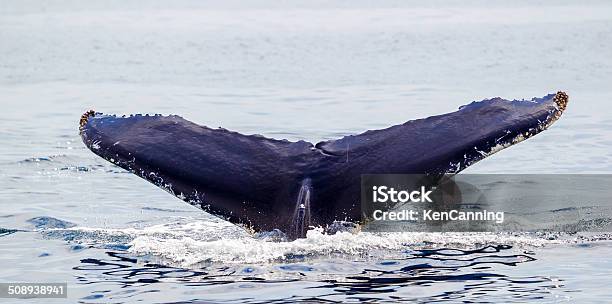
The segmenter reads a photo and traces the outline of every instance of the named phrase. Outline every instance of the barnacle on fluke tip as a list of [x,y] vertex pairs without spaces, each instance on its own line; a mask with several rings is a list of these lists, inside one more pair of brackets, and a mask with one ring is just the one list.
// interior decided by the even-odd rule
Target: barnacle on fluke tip
[[83,128],[87,122],[89,118],[90,117],[95,116],[95,113],[97,113],[93,110],[88,110],[90,111],[87,111],[83,114],[82,115],[79,122],[79,131],[82,132]]
[[554,100],[555,102],[558,106],[561,111],[564,111],[566,108],[569,99],[568,95],[564,92],[562,91],[558,91],[555,95]]

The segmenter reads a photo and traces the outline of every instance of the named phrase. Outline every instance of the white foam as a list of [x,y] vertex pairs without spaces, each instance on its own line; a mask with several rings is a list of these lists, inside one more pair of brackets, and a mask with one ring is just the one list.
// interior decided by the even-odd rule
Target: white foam
[[389,259],[401,257],[409,251],[425,248],[443,248],[475,249],[488,245],[510,245],[521,248],[531,248],[588,241],[592,239],[579,236],[560,233],[550,234],[491,232],[483,233],[471,232],[461,233],[399,232],[377,233],[362,232],[358,233],[341,232],[333,235],[326,235],[321,228],[309,230],[305,238],[289,242],[278,242],[252,235],[241,228],[218,219],[216,220],[191,220],[187,222],[181,221],[142,228],[130,228],[118,229],[77,227],[57,230],[70,235],[70,240],[83,241],[105,244],[118,242],[129,245],[129,253],[160,258],[178,266],[185,267],[199,263],[214,262],[229,264],[264,264],[272,262],[289,261],[294,257],[303,256],[307,258],[328,257],[348,257],[352,259]]
[[272,242],[251,235],[239,228],[221,222],[197,221],[184,224],[175,223],[153,226],[141,229],[106,229],[104,233],[115,233],[133,235],[129,251],[138,255],[151,255],[167,259],[182,266],[187,266],[202,262],[243,263],[264,263],[301,255],[310,257],[340,255],[385,258],[396,256],[406,250],[429,246],[447,246],[472,248],[489,244],[508,244],[522,246],[540,246],[565,242],[558,240],[551,240],[527,234],[473,233],[431,233],[413,232],[391,233],[374,233],[362,232],[356,234],[345,232],[329,235],[323,233],[322,229],[309,230],[306,238],[288,242]]

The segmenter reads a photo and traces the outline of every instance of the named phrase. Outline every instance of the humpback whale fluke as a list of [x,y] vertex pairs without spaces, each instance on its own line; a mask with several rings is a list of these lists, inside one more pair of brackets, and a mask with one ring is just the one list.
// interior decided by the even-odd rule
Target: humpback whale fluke
[[362,174],[454,174],[502,149],[531,137],[547,128],[560,117],[567,106],[568,96],[563,92],[529,100],[507,100],[496,98],[470,103],[451,113],[414,120],[391,127],[313,144],[305,141],[294,142],[267,138],[259,135],[245,135],[223,129],[213,129],[198,125],[175,115],[136,115],[121,117],[88,111],[80,118],[79,129],[85,145],[96,154],[168,191],[181,199],[232,222],[246,225],[257,230],[269,231],[279,228],[293,238],[303,236],[310,225],[325,227],[335,221],[357,222],[360,218],[360,178]]

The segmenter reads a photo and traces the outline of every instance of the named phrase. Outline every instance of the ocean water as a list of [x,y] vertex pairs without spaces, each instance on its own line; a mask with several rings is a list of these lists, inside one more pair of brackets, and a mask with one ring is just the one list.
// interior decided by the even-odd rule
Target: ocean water
[[[68,1],[5,1],[0,4],[0,271],[0,282],[68,282],[69,301],[86,303],[295,302],[310,300],[392,302],[410,300],[417,302],[609,302],[612,244],[610,234],[530,233],[341,233],[328,236],[315,229],[306,238],[284,243],[248,233],[183,202],[143,180],[99,158],[85,148],[78,135],[78,118],[87,109],[116,114],[145,113],[177,114],[204,125],[277,138],[316,141],[388,126],[412,119],[452,111],[469,102],[497,96],[512,99],[539,97],[562,89],[571,96],[567,112],[548,131],[476,164],[465,173],[612,173],[612,3],[604,1],[571,2],[461,1],[293,1],[218,1],[107,1],[95,3]],[[1,300],[5,303],[59,303],[67,300]]]

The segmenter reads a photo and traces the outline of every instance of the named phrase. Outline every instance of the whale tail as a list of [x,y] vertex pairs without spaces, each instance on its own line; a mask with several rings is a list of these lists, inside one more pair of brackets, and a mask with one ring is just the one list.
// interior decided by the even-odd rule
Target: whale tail
[[293,142],[268,138],[258,135],[245,135],[223,129],[213,129],[198,125],[175,115],[167,116],[134,115],[121,117],[88,111],[80,118],[79,129],[85,145],[93,152],[111,162],[151,182],[181,199],[232,222],[247,225],[259,230],[270,231],[277,228],[289,233],[291,237],[302,237],[310,225],[324,226],[337,221],[359,221],[360,180],[361,174],[454,174],[498,151],[538,134],[556,121],[567,107],[568,97],[564,92],[559,92],[530,100],[507,100],[496,98],[468,104],[451,113],[410,121],[400,125],[314,144],[304,141]]

